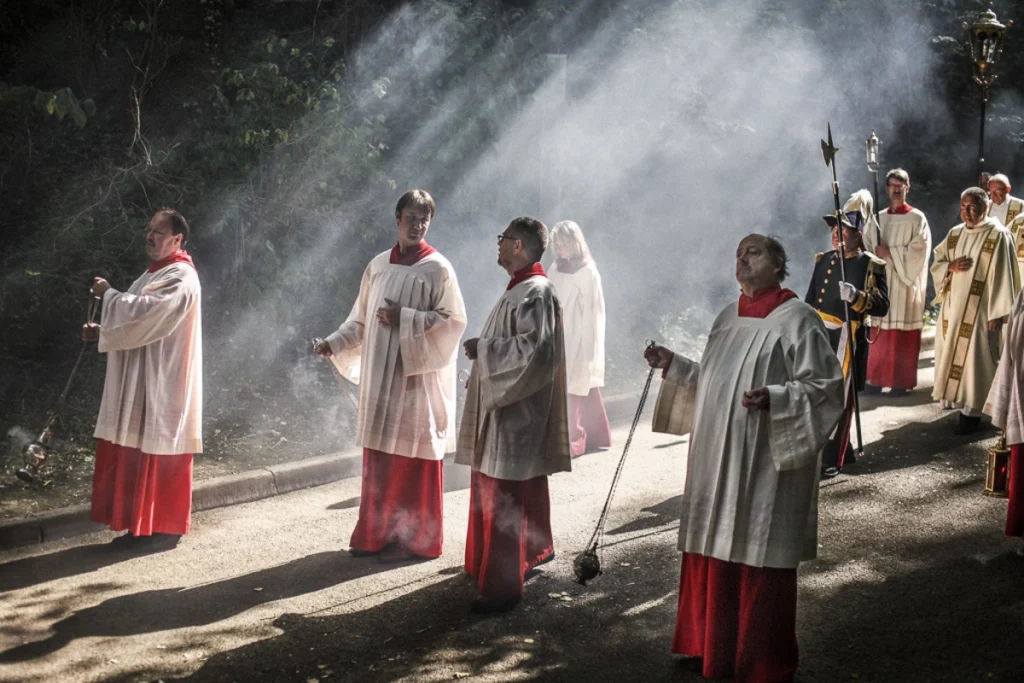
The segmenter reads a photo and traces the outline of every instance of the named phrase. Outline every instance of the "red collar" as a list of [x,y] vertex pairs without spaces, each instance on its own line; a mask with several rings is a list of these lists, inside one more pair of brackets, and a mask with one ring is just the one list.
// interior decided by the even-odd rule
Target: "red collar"
[[516,271],[506,289],[506,291],[510,290],[518,284],[531,277],[536,276],[541,276],[546,277],[546,274],[541,264],[537,262],[520,270]]
[[906,202],[904,205],[898,209],[894,210],[891,207],[887,209],[887,213],[891,215],[903,215],[909,213],[914,208]]
[[403,254],[398,243],[391,249],[389,263],[407,266],[413,265],[436,251],[433,247],[423,241],[410,247]]
[[173,263],[182,262],[186,263],[196,269],[191,256],[183,249],[180,250],[159,261],[151,261],[147,271],[151,273],[161,269]]
[[751,298],[741,293],[738,305],[738,316],[743,317],[765,318],[781,304],[798,296],[792,290],[784,289],[779,285],[756,291]]

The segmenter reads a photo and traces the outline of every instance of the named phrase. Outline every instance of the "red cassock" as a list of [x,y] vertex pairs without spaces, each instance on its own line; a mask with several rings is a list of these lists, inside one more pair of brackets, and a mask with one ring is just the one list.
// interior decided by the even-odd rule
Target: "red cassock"
[[754,567],[684,552],[681,571],[679,609],[672,650],[675,654],[702,657],[702,675],[709,679],[733,678],[737,683],[779,683],[792,680],[798,665],[798,649],[796,637],[797,570],[793,568]]
[[579,396],[568,393],[568,410],[570,447],[572,456],[576,457],[600,448],[608,448],[611,444],[610,428],[602,395],[599,387],[593,387],[587,396]]
[[1024,536],[1024,444],[1013,444],[1011,448],[1008,487],[1008,505],[1005,535],[1019,537]]
[[479,472],[472,472],[470,510],[466,545],[465,570],[478,581],[480,596],[501,600],[522,599],[524,592],[524,577],[528,571],[553,555],[553,541],[550,523],[550,505],[547,475],[523,481],[496,479]]
[[186,534],[190,528],[193,458],[193,454],[167,455],[150,455],[136,449],[117,445],[105,440],[98,440],[93,487],[91,518],[94,522],[105,524],[115,531],[127,530],[135,536],[147,536],[156,533],[179,535]]
[[368,552],[378,552],[394,542],[400,549],[421,557],[434,558],[441,555],[443,535],[443,461],[407,457],[364,448],[359,518],[350,541],[350,548]]
[[867,382],[874,386],[911,390],[916,386],[918,366],[921,344],[921,330],[871,329],[869,334],[874,341],[869,350],[867,368]]

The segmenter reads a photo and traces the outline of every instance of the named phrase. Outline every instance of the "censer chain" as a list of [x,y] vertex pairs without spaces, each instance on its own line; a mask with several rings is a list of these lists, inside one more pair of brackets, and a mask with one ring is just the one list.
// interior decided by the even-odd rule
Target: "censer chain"
[[596,553],[603,539],[604,529],[611,505],[626,459],[636,428],[641,418],[656,367],[652,367],[648,374],[632,424],[613,478],[612,484],[597,525],[586,547]]

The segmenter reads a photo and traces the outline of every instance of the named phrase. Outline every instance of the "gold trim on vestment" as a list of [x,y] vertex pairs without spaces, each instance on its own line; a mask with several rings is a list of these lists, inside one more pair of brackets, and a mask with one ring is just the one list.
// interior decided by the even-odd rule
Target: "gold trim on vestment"
[[[966,301],[950,358],[950,369],[943,392],[943,401],[955,401],[970,347],[980,305],[980,300],[986,284],[999,232],[991,229],[990,235],[982,244],[980,256],[975,267],[968,297]],[[952,250],[960,236],[962,229],[954,235],[950,235],[948,252],[950,262],[955,260]],[[945,315],[945,303],[943,303],[942,317],[944,338],[948,327],[948,321]]]

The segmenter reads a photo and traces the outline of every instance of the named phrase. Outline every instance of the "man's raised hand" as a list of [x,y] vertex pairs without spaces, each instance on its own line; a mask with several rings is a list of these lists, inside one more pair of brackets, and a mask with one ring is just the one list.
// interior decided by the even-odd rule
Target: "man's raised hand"
[[377,309],[376,315],[379,325],[386,327],[398,327],[400,320],[401,307],[395,302],[387,298],[383,299],[387,305]]
[[106,291],[112,287],[104,278],[98,277],[94,277],[91,289],[92,295],[98,298],[102,298]]
[[91,322],[83,325],[82,330],[82,342],[94,342],[99,340],[100,334],[100,325]]
[[477,359],[477,350],[479,338],[473,338],[466,341],[463,346],[467,358],[474,361]]
[[650,367],[654,368],[665,369],[670,365],[674,357],[674,352],[662,346],[656,345],[650,345],[644,351],[644,357]]
[[318,342],[314,348],[315,353],[319,356],[329,358],[333,356],[333,352],[329,344],[326,340],[322,340]]

